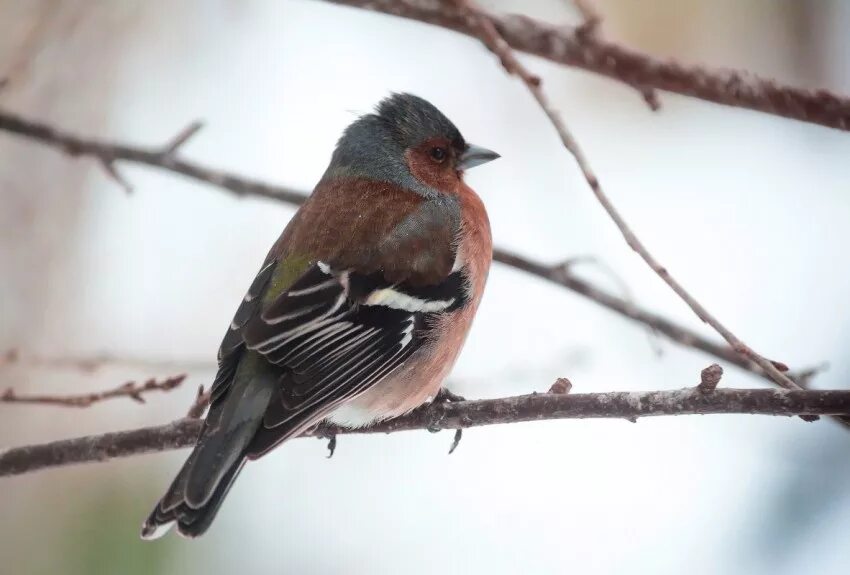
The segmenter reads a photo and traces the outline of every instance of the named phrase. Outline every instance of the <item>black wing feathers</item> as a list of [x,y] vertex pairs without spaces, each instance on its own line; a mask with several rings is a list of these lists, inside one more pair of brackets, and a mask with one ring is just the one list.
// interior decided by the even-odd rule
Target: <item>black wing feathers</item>
[[249,450],[249,456],[257,457],[282,440],[308,425],[325,417],[342,402],[369,388],[402,364],[421,343],[415,328],[417,314],[411,311],[364,303],[370,291],[391,286],[379,282],[376,274],[367,279],[350,272],[335,272],[318,262],[284,293],[244,327],[243,334],[247,347],[263,355],[268,361],[285,368],[259,431]]
[[259,310],[263,295],[274,273],[278,262],[274,260],[265,264],[253,281],[237,310],[233,319],[224,337],[218,353],[219,370],[211,387],[211,402],[215,403],[229,387],[244,348],[242,329],[245,325]]

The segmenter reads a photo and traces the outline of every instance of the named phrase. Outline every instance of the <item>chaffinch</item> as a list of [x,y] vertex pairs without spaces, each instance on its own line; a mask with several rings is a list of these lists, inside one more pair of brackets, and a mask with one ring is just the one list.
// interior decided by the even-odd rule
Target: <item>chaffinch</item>
[[401,415],[434,398],[459,354],[481,298],[493,254],[489,221],[480,197],[462,181],[465,170],[500,157],[496,153],[467,143],[452,122],[427,100],[408,94],[394,94],[348,127],[340,138],[324,176],[277,240],[237,310],[218,352],[219,371],[212,385],[209,414],[193,452],[142,527],[142,538],[156,538],[177,522],[178,532],[191,538],[205,533],[242,466],[323,420],[354,427]]

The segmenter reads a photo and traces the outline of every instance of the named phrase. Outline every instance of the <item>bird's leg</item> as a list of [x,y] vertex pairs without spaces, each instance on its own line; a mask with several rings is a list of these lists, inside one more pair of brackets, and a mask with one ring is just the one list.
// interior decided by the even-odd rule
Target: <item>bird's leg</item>
[[[464,397],[454,393],[445,387],[441,387],[437,394],[432,401],[432,404],[438,404],[460,402],[465,401]],[[457,447],[463,435],[463,429],[458,427],[455,431],[452,443],[449,450],[449,454],[453,453]]]
[[328,460],[333,457],[337,444],[337,436],[333,426],[327,423],[327,421],[323,421],[316,424],[309,432],[314,433],[317,438],[322,439],[327,439],[328,441],[327,448],[329,452],[327,456]]

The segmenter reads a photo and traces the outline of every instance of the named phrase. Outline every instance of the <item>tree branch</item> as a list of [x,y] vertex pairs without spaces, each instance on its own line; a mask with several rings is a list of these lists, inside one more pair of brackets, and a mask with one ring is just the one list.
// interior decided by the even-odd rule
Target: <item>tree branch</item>
[[[267,198],[293,204],[300,204],[305,198],[303,192],[280,186],[273,186],[254,180],[238,177],[224,171],[197,165],[180,159],[174,145],[187,131],[186,127],[168,143],[158,148],[134,147],[118,143],[82,138],[42,123],[29,121],[12,114],[0,113],[0,130],[20,135],[56,148],[73,157],[86,156],[96,159],[102,164],[112,164],[117,161],[126,161],[151,166],[176,173],[223,188],[238,196],[253,196]],[[184,138],[178,145],[186,142]]]
[[[850,415],[850,390],[832,391],[794,391],[763,389],[719,389],[706,393],[695,387],[680,390],[666,391],[575,394],[546,393],[495,399],[430,404],[411,413],[367,428],[354,430],[325,425],[320,426],[302,435],[325,438],[333,435],[389,433],[414,430],[461,429],[489,425],[560,419],[602,418],[635,420],[640,417],[704,414],[753,414],[779,416],[806,415]],[[204,422],[198,419],[185,418],[165,425],[82,437],[8,449],[0,452],[0,477],[23,474],[47,468],[112,459],[193,446]]]
[[[773,363],[757,353],[723,324],[686,290],[649,251],[627,223],[603,189],[599,179],[591,167],[580,146],[557,112],[551,107],[541,85],[540,78],[532,74],[516,57],[510,46],[500,34],[493,23],[472,0],[453,0],[462,15],[469,23],[472,30],[485,46],[498,57],[507,72],[520,78],[554,127],[567,151],[572,155],[596,198],[613,221],[628,244],[663,281],[686,303],[699,318],[717,331],[732,347],[734,351],[756,363],[776,384],[785,389],[802,389]],[[803,416],[808,420],[818,419],[813,416]],[[842,422],[850,428],[850,419]]]
[[[583,21],[575,30],[576,35],[583,43],[589,40],[600,41],[600,30],[602,22],[602,18],[594,3],[594,0],[570,0],[580,14]],[[639,92],[646,103],[652,111],[656,111],[660,110],[661,106],[660,100],[655,90],[651,87],[636,84],[628,82]]]
[[[262,182],[175,158],[168,145],[161,149],[133,147],[128,145],[81,137],[48,125],[0,111],[0,130],[23,137],[74,156],[85,156],[97,159],[104,157],[112,160],[139,163],[162,170],[180,174],[197,181],[205,182],[241,197],[261,197],[298,205],[307,197],[303,192]],[[494,251],[494,261],[566,288],[614,312],[647,326],[678,344],[699,350],[765,378],[765,372],[753,362],[737,354],[732,348],[708,339],[694,331],[618,297],[572,273],[569,266],[544,264],[498,247]]]
[[206,370],[218,370],[218,365],[214,358],[207,360],[187,360],[147,358],[115,355],[107,353],[103,353],[87,356],[41,356],[23,352],[15,347],[0,354],[0,369],[16,367],[27,369],[67,370],[78,371],[82,373],[93,373],[105,368],[122,368],[145,372],[191,371]]
[[153,377],[141,384],[134,381],[130,381],[111,389],[99,392],[94,392],[86,394],[68,395],[20,395],[11,388],[6,389],[4,393],[0,394],[0,403],[20,403],[50,405],[69,407],[88,407],[95,403],[114,398],[128,398],[140,403],[145,403],[144,394],[154,391],[168,392],[181,385],[187,376],[185,373],[158,381]]
[[[558,63],[583,69],[643,90],[655,89],[684,95],[723,105],[752,110],[846,131],[850,130],[850,98],[823,89],[811,90],[788,86],[771,79],[761,78],[745,70],[719,69],[683,64],[671,59],[664,60],[602,39],[596,34],[582,34],[582,28],[551,24],[520,15],[498,15],[482,9],[482,14],[513,49],[535,55]],[[325,0],[333,3],[362,8],[419,21],[476,36],[475,29],[460,10],[441,0]]]

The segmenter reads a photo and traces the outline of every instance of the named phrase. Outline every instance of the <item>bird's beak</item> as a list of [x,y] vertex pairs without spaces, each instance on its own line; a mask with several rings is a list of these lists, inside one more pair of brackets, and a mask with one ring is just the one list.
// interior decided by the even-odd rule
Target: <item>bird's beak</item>
[[492,151],[485,148],[469,144],[460,156],[457,166],[458,170],[463,171],[486,163],[501,157],[498,153]]

